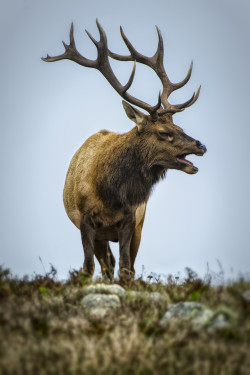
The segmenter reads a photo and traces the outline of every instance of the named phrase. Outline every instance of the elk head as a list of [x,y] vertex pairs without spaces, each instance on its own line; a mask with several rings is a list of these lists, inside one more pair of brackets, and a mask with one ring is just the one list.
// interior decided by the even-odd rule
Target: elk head
[[[96,21],[100,36],[100,41],[96,41],[86,29],[86,32],[97,48],[98,55],[96,60],[90,60],[81,55],[77,50],[74,39],[74,32],[73,23],[71,24],[70,35],[70,45],[63,43],[66,51],[60,56],[41,58],[47,62],[52,62],[64,59],[69,59],[83,66],[98,69],[105,77],[111,85],[125,101],[122,102],[127,115],[137,126],[138,134],[144,142],[144,146],[147,150],[149,162],[151,167],[158,166],[162,169],[178,169],[190,174],[197,173],[198,169],[189,161],[185,159],[188,154],[203,155],[206,151],[206,147],[196,140],[186,135],[180,127],[174,124],[172,118],[173,114],[180,112],[195,103],[198,98],[200,91],[200,87],[186,103],[172,105],[168,100],[169,97],[172,92],[184,86],[189,80],[191,76],[193,64],[192,62],[185,78],[180,83],[172,83],[166,73],[163,63],[164,49],[162,35],[157,26],[158,40],[159,38],[157,52],[151,57],[147,57],[139,53],[132,45],[124,33],[122,27],[120,29],[122,37],[131,55],[126,56],[122,56],[112,52],[108,48],[106,34],[97,19]],[[136,62],[141,63],[153,69],[161,81],[163,86],[162,93],[159,93],[158,102],[154,107],[130,95],[128,91],[132,84],[134,78],[136,66]],[[121,61],[134,61],[134,66],[130,77],[126,85],[123,86],[116,77],[110,65],[108,57]],[[148,112],[147,115],[131,105],[132,104]]]

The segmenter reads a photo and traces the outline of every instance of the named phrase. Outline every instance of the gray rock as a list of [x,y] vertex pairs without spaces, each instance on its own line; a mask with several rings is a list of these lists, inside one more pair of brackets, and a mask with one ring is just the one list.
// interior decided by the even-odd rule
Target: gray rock
[[147,292],[133,291],[129,291],[126,293],[127,297],[128,297],[132,299],[138,299],[147,301],[152,302],[168,301],[169,299],[168,295],[166,293],[152,292]]
[[247,303],[250,303],[250,290],[245,290],[247,291],[243,292],[242,296],[243,300]]
[[89,310],[86,313],[87,318],[91,320],[92,321],[101,321],[109,315],[110,310],[106,308],[93,308]]
[[167,299],[167,296],[165,294],[157,292],[151,292],[150,294],[149,292],[147,297],[150,301],[154,302],[158,302],[159,300],[159,302]]
[[93,284],[88,286],[84,288],[84,294],[96,294],[117,295],[121,298],[124,297],[126,292],[124,288],[117,284],[104,284],[100,283],[98,284]]
[[217,332],[220,331],[226,330],[234,326],[237,322],[237,313],[228,307],[222,306],[216,310],[208,323],[206,327],[207,327],[207,332],[212,334]]
[[230,322],[226,319],[225,315],[221,314],[217,314],[213,319],[211,319],[209,324],[207,327],[207,331],[208,333],[213,334],[219,331],[222,331],[231,327],[231,326]]
[[83,307],[85,313],[89,318],[94,319],[101,319],[105,317],[109,314],[109,312],[117,308],[121,305],[119,297],[117,295],[111,294],[107,295],[103,294],[88,294],[82,299],[81,304]]
[[118,296],[113,294],[108,295],[102,294],[89,294],[82,299],[82,304],[85,309],[89,309],[99,307],[108,308],[112,308],[120,306],[120,300]]
[[201,303],[195,302],[180,302],[171,306],[164,316],[164,319],[168,320],[174,317],[177,318],[193,318],[197,316],[203,309],[203,307]]
[[199,330],[208,325],[211,320],[213,316],[213,311],[209,309],[204,307],[204,309],[200,311],[197,315],[192,321],[192,325],[195,330]]
[[212,334],[229,328],[233,325],[237,318],[236,314],[231,309],[224,307],[219,308],[215,312],[200,303],[196,302],[179,302],[179,303],[172,305],[162,318],[160,323],[164,326],[170,325],[172,321],[184,321],[190,324],[193,328],[193,329],[198,331],[204,327],[208,333]]
[[168,311],[166,312],[161,320],[161,324],[165,326],[169,324],[174,320],[190,321],[195,329],[199,329],[205,325],[206,325],[209,320],[213,315],[213,312],[200,303],[196,302],[179,302],[179,303],[172,305]]

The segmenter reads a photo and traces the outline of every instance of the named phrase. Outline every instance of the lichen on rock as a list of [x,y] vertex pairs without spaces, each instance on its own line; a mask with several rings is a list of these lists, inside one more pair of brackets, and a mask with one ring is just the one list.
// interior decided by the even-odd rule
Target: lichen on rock
[[89,294],[84,297],[81,302],[81,304],[86,315],[90,318],[97,319],[101,319],[108,315],[110,311],[111,311],[119,307],[120,307],[121,303],[119,298],[117,295],[113,294],[106,295],[104,294],[96,294],[92,293],[94,294]]
[[121,298],[125,296],[126,292],[124,288],[117,284],[112,284],[96,283],[98,284],[93,284],[85,287],[83,290],[84,294],[103,294],[110,295],[110,294],[119,296]]

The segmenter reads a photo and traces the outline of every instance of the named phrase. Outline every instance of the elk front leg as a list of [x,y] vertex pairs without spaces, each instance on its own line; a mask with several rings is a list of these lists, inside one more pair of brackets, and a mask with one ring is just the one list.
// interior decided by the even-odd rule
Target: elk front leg
[[95,269],[94,258],[94,254],[95,232],[95,228],[89,217],[83,216],[81,220],[80,226],[81,236],[83,246],[84,254],[84,258],[83,271],[87,273],[91,276],[93,275]]
[[121,280],[127,281],[133,278],[133,273],[131,271],[130,250],[130,246],[132,238],[135,228],[135,221],[134,217],[128,217],[120,226],[118,231],[119,247],[120,254],[119,265],[119,271]]

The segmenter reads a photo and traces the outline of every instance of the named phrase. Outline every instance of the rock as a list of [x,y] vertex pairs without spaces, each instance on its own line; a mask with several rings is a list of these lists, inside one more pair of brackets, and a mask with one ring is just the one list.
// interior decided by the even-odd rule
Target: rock
[[192,325],[193,329],[198,331],[203,328],[206,328],[207,332],[211,334],[227,329],[231,328],[233,324],[237,318],[236,314],[230,309],[223,306],[215,311],[215,312],[198,302],[179,302],[179,303],[172,305],[168,311],[164,315],[160,322],[164,327],[170,324],[174,321],[184,321]]
[[83,305],[85,309],[89,309],[99,307],[108,308],[112,308],[120,306],[120,300],[118,296],[113,294],[108,295],[100,294],[89,294],[83,298],[82,301],[82,305]]
[[82,299],[81,304],[83,307],[84,311],[89,318],[94,319],[101,319],[108,315],[110,311],[111,311],[121,306],[120,300],[118,296],[114,294],[104,295],[106,294],[88,294]]
[[149,294],[148,292],[146,298],[151,301],[154,302],[156,302],[166,300],[166,295],[158,292],[150,292]]
[[212,334],[217,332],[220,331],[226,330],[233,327],[237,321],[237,315],[234,311],[227,307],[223,306],[222,306],[216,310],[213,314],[213,315],[210,319],[206,327],[207,327],[207,332]]
[[97,294],[116,295],[120,297],[120,298],[124,297],[126,292],[124,288],[117,284],[105,284],[100,283],[98,284],[93,284],[88,286],[84,288],[84,294]]
[[250,304],[250,290],[245,290],[247,291],[243,292],[242,297],[245,303],[246,302],[248,304]]
[[166,293],[152,292],[147,292],[133,291],[129,291],[126,293],[127,297],[128,297],[135,300],[143,300],[151,302],[155,302],[168,301],[169,299],[168,295]]
[[192,324],[192,325],[195,330],[199,330],[208,325],[213,315],[213,311],[209,309],[204,307],[204,309],[200,311],[200,313],[193,319]]
[[165,314],[163,318],[166,321],[174,317],[175,318],[181,318],[188,319],[197,317],[204,308],[202,304],[198,302],[180,302],[171,306],[170,308]]
[[207,327],[207,332],[211,334],[213,334],[219,331],[222,331],[231,327],[231,325],[224,315],[223,314],[219,314],[212,319]]
[[250,312],[250,290],[247,290],[242,293],[242,300],[243,306],[245,310],[245,313],[249,314]]
[[195,329],[199,329],[205,325],[213,315],[213,312],[200,303],[196,302],[179,302],[179,303],[172,305],[162,318],[160,323],[164,326],[168,325],[174,320],[179,320],[190,321]]
[[92,321],[101,321],[109,315],[110,310],[105,308],[92,308],[92,309],[87,311],[86,314],[88,318]]

